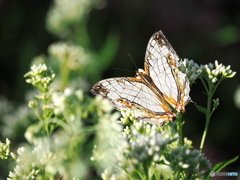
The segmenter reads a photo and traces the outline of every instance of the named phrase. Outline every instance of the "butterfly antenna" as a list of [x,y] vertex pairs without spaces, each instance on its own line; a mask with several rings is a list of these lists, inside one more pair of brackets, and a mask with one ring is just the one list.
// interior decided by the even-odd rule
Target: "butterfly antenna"
[[135,71],[125,69],[117,68],[113,67],[113,69],[117,70],[130,72],[134,72]]
[[134,60],[133,59],[130,54],[128,54],[134,65],[136,69],[139,69],[136,64]]

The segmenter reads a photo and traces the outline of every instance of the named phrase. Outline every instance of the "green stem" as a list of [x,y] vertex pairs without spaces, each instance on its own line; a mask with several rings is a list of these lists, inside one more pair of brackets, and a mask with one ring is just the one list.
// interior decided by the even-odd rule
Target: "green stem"
[[209,91],[207,91],[207,97],[208,95],[207,104],[206,120],[206,121],[204,130],[201,141],[200,147],[200,151],[202,152],[204,145],[208,129],[210,121],[211,115],[211,107],[212,103],[213,91],[213,87],[210,81],[209,83],[208,81]]
[[204,78],[200,78],[201,81],[204,86],[204,87],[206,91],[207,92],[208,92],[208,88],[204,80],[202,79]]
[[150,165],[147,163],[143,163],[143,169],[145,177],[146,180],[149,180],[149,176],[148,172],[149,168]]
[[[207,86],[204,80],[201,77],[201,80],[203,83],[206,90],[207,96],[208,96],[207,103],[207,104],[206,121],[204,130],[201,141],[200,147],[200,151],[202,152],[204,145],[208,129],[211,117],[213,113],[213,112],[215,109],[212,110],[212,101],[213,95],[215,92],[217,88],[224,78],[223,77],[217,82],[218,83],[214,86],[211,81],[210,83],[211,80],[208,79],[207,81],[208,83],[208,87]],[[209,87],[209,90],[208,88]]]
[[179,178],[179,173],[181,172],[177,171],[176,172],[174,175],[173,180],[178,180]]
[[183,146],[183,141],[182,126],[182,120],[181,122],[182,118],[182,114],[179,114],[177,120],[177,130],[180,138],[179,143],[180,146]]
[[42,122],[43,120],[41,116],[40,115],[39,110],[38,112],[37,108],[33,108],[33,110],[38,119]]
[[68,54],[65,58],[64,63],[63,61],[60,65],[60,70],[61,78],[60,76],[61,82],[61,88],[64,88],[62,89],[66,88],[69,80],[70,71],[68,66],[67,65],[69,61],[69,56]]
[[223,77],[220,79],[219,80],[215,86],[212,92],[212,94],[214,94],[216,90],[219,85],[224,79],[224,77]]

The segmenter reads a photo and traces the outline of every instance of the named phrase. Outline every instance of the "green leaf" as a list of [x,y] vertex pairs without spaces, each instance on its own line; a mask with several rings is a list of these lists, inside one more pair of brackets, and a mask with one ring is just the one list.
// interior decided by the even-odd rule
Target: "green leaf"
[[166,164],[164,160],[161,160],[157,161],[153,161],[157,164],[165,165],[169,166],[169,164]]
[[106,69],[112,61],[117,52],[119,45],[119,37],[118,35],[114,33],[110,33],[107,37],[107,38],[100,51],[99,52],[99,60],[98,58],[99,67],[102,71]]
[[[234,157],[234,158],[227,161],[221,162],[217,164],[212,168],[211,172],[219,172],[228,165],[236,161],[239,157],[240,156],[238,156]],[[212,178],[209,173],[208,176],[205,178],[208,179]]]
[[238,30],[236,26],[230,25],[228,25],[221,28],[216,32],[215,31],[214,37],[220,46],[226,46],[234,43],[237,42],[238,38],[239,38],[238,35]]
[[217,164],[213,167],[212,171],[217,172],[219,172],[228,165],[234,162],[238,159],[239,156],[236,156],[236,157],[227,161],[221,162]]
[[106,40],[102,47],[98,53],[95,57],[95,61],[92,65],[87,68],[89,68],[88,72],[91,72],[90,79],[91,77],[90,81],[93,83],[95,83],[101,79],[101,74],[102,74],[104,70],[108,69],[110,64],[113,60],[115,55],[116,55],[119,45],[119,37],[117,34],[113,33],[112,33],[108,35]]
[[206,108],[199,105],[195,104],[195,106],[198,110],[199,111],[205,114],[207,113],[207,109]]

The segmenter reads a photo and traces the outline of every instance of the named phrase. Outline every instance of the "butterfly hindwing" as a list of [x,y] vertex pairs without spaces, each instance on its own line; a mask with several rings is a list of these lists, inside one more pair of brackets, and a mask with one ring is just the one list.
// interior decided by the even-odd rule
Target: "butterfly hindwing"
[[95,95],[99,95],[106,99],[110,101],[116,109],[121,110],[130,110],[138,120],[139,119],[150,122],[157,121],[160,123],[174,118],[174,115],[170,111],[168,112],[170,108],[166,102],[155,94],[141,79],[128,77],[124,78],[112,78],[103,80],[97,83],[92,87],[91,92]]

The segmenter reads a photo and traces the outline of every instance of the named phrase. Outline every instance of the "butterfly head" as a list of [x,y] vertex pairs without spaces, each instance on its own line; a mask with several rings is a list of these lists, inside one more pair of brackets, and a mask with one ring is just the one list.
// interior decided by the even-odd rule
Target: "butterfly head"
[[145,73],[146,72],[142,69],[138,69],[137,74],[141,73]]
[[142,69],[138,69],[136,72],[136,78],[141,79],[143,79],[140,77],[144,76],[141,74],[146,74],[146,72]]
[[176,110],[182,114],[186,112],[185,107],[183,106],[179,106]]
[[181,103],[177,103],[174,108],[175,110],[176,108],[176,111],[182,114],[186,112],[185,106],[190,102],[193,102],[190,98],[188,99],[187,100],[183,102],[183,100]]

